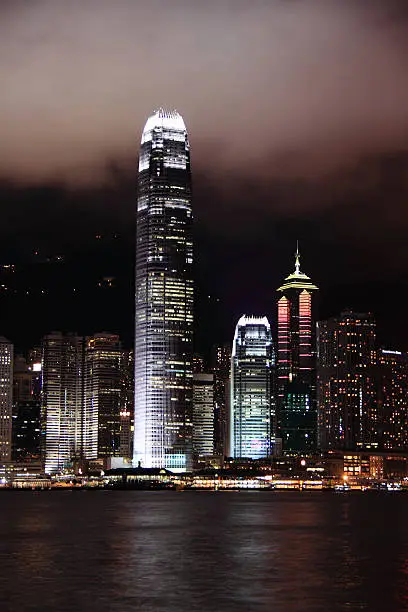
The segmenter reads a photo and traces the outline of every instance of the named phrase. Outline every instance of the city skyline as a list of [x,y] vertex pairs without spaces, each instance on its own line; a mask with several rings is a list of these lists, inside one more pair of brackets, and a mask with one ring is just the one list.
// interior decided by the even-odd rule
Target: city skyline
[[149,0],[0,0],[0,203],[0,559],[0,607],[11,611],[232,611],[360,610],[400,612],[407,605],[408,385],[408,331],[406,311],[408,239],[408,0]]
[[[149,110],[161,104],[181,109],[191,132],[195,218],[195,241],[200,257],[195,266],[201,295],[196,349],[208,351],[207,340],[212,335],[212,343],[227,341],[241,312],[271,312],[276,287],[299,238],[306,266],[321,289],[321,317],[327,318],[348,307],[375,313],[385,344],[404,350],[408,344],[402,300],[394,304],[391,323],[389,294],[406,292],[405,263],[408,257],[406,200],[408,195],[407,100],[406,8],[403,2],[343,3],[315,0],[308,3],[254,2],[249,9],[244,2],[219,2],[214,12],[208,3],[199,13],[180,0],[173,5],[157,1],[160,12],[139,3],[123,0],[120,12],[102,0],[94,12],[92,0],[74,5],[67,15],[61,2],[36,1],[34,10],[28,3],[2,2],[0,49],[6,92],[0,103],[0,118],[6,129],[0,160],[0,194],[4,213],[1,227],[0,264],[16,264],[18,296],[0,295],[9,336],[20,346],[29,335],[33,343],[46,333],[64,327],[84,334],[106,329],[119,334],[130,346],[133,325],[132,298],[127,296],[129,283],[133,283],[135,137]],[[147,53],[149,27],[157,33],[156,51]],[[62,256],[64,261],[41,267],[35,261]],[[177,62],[165,49],[171,33]],[[21,293],[38,290],[39,298],[27,299]],[[179,37],[181,14],[189,26]],[[105,277],[114,277],[112,288],[105,288]],[[27,303],[36,320],[27,322]],[[237,299],[237,286],[242,286],[240,308]],[[1,285],[14,284],[2,274]],[[124,304],[125,318],[115,304]],[[62,274],[67,287],[59,289]]]

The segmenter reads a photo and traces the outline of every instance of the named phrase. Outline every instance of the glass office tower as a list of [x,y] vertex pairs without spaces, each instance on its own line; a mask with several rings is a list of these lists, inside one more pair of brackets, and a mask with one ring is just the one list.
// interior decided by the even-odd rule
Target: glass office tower
[[159,109],[147,121],[142,133],[138,180],[135,309],[135,391],[134,464],[146,467],[163,467],[173,470],[183,471],[192,468],[192,346],[193,332],[193,256],[190,158],[188,135],[183,119],[178,112]]
[[244,458],[261,459],[271,455],[274,438],[274,424],[275,410],[273,398],[273,373],[274,361],[271,330],[267,317],[252,317],[242,316],[236,326],[231,359],[231,387],[230,450],[231,456],[235,458]]
[[318,289],[307,275],[300,270],[300,255],[297,249],[295,261],[295,271],[287,276],[284,282],[278,289],[280,296],[278,300],[278,357],[277,364],[278,416],[278,435],[282,440],[283,451],[290,453],[305,453],[315,451],[317,444],[317,410],[316,387],[316,318],[314,297]]
[[214,377],[213,373],[193,373],[193,448],[195,462],[204,457],[214,455]]

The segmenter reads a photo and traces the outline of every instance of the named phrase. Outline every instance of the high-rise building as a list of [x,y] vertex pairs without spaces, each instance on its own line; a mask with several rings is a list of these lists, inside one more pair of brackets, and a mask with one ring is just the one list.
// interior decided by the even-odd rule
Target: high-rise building
[[200,373],[204,373],[205,371],[205,367],[204,358],[200,355],[196,353],[193,356],[192,365],[193,363],[193,374]]
[[215,454],[223,456],[230,454],[229,449],[228,430],[230,407],[230,384],[231,362],[231,345],[221,345],[219,346],[214,346],[212,352],[212,367],[214,375],[214,436]]
[[318,323],[318,399],[319,421],[319,444],[322,449],[351,450],[377,447],[379,439],[375,365],[376,361],[375,338],[375,320],[371,314],[356,313],[348,311],[338,316]]
[[278,435],[282,442],[283,452],[307,453],[316,449],[317,441],[316,362],[316,338],[315,323],[316,319],[314,297],[318,288],[307,275],[300,271],[300,256],[297,248],[295,263],[295,271],[287,276],[284,282],[278,289],[280,296],[278,300],[278,345],[277,368],[277,394],[278,404],[277,409]]
[[3,337],[0,337],[0,462],[11,460],[12,440],[12,404],[13,382],[13,344]]
[[275,409],[273,393],[273,380],[274,358],[271,329],[267,317],[252,317],[242,316],[236,326],[233,344],[231,363],[230,450],[232,457],[260,459],[271,456],[274,440],[274,429]]
[[[90,460],[122,455],[121,431],[126,420],[127,432],[127,456],[129,456],[129,445],[131,414],[128,399],[124,397],[123,363],[124,357],[119,336],[107,333],[99,333],[89,337],[85,337],[55,332],[44,337],[43,342],[41,400],[41,412],[42,430],[44,434],[43,451],[45,458],[45,472],[50,473],[59,471],[71,466],[73,461]],[[123,413],[129,414],[125,420]]]
[[400,351],[380,349],[377,353],[377,371],[378,415],[380,439],[380,446],[386,450],[408,451],[408,354]]
[[186,126],[178,112],[160,109],[147,120],[142,135],[139,162],[137,211],[135,312],[135,398],[134,463],[147,467],[161,467],[182,471],[192,468],[192,441],[193,273],[192,269],[193,261],[190,150]]
[[14,360],[13,391],[12,441],[12,459],[16,461],[39,460],[41,455],[41,405],[40,388],[41,366],[40,362],[28,363],[22,355],[16,355]]
[[44,337],[42,347],[42,372],[41,409],[42,429],[45,434],[43,444],[43,450],[46,474],[60,471],[69,466],[74,458],[93,458],[94,449],[88,429],[93,426],[92,422],[83,423],[84,378],[83,374],[84,362],[84,338],[69,334],[65,335],[60,332],[55,332]]
[[121,378],[121,393],[120,416],[120,456],[130,460],[133,458],[133,438],[134,416],[134,354],[133,350],[122,350]]
[[122,352],[119,336],[103,332],[87,338],[85,354],[85,385],[83,422],[84,426],[84,447],[88,449],[87,458],[102,458],[120,455],[121,402],[122,386],[121,382]]
[[214,454],[214,375],[211,373],[195,373],[193,376],[193,448],[194,458],[198,459],[202,457],[210,456]]

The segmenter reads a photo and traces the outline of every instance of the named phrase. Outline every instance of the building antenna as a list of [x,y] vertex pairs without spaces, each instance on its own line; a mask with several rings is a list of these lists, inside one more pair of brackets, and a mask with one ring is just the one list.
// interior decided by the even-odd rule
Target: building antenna
[[298,274],[300,273],[300,259],[299,246],[299,242],[297,239],[296,246],[295,265],[295,273]]

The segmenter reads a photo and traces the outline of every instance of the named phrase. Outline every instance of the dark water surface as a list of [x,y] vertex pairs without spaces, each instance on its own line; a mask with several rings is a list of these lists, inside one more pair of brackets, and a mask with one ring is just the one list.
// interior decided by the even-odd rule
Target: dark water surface
[[88,611],[102,612],[155,611],[227,611],[320,612],[363,610],[389,612],[408,610],[408,494],[348,494],[284,492],[280,493],[83,491],[62,492],[4,492],[0,494],[0,611],[37,611],[43,612]]

